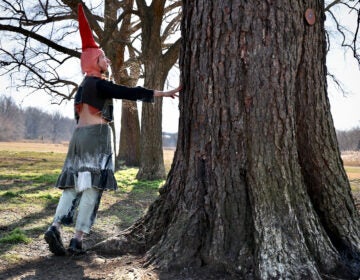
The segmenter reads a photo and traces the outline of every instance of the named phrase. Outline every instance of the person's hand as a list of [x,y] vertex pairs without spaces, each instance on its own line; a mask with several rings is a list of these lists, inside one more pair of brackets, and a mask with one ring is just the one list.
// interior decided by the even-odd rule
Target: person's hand
[[170,97],[174,99],[174,98],[179,96],[178,93],[182,88],[182,86],[178,86],[178,87],[172,90],[168,91],[160,91],[154,90],[154,96],[159,97]]

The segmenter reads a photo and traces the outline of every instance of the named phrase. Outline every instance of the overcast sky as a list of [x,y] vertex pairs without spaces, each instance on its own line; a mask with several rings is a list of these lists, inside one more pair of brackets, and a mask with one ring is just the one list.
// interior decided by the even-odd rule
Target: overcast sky
[[360,74],[359,67],[356,62],[351,56],[352,56],[349,51],[344,55],[343,51],[338,50],[333,52],[329,53],[327,60],[328,70],[337,76],[343,83],[346,93],[344,94],[336,89],[333,83],[328,82],[328,91],[331,107],[331,111],[333,118],[335,127],[339,130],[348,130],[356,127],[360,127],[360,107],[359,109],[360,101]]

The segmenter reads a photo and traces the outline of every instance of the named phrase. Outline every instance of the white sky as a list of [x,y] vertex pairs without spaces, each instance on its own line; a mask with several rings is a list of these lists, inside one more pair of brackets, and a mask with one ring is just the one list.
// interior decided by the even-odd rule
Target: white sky
[[330,53],[327,58],[328,71],[332,72],[343,84],[344,90],[347,92],[344,94],[337,90],[332,82],[328,81],[328,94],[331,106],[331,112],[333,117],[335,128],[339,130],[348,130],[356,127],[360,127],[360,89],[359,85],[360,79],[360,73],[358,64],[349,52],[344,54],[343,50],[337,50]]
[[[345,91],[345,94],[337,89],[336,88],[334,83],[328,78],[328,94],[331,106],[331,112],[333,117],[335,128],[339,130],[348,130],[356,127],[360,127],[360,112],[359,108],[360,102],[360,89],[357,82],[360,81],[360,74],[358,62],[355,59],[349,49],[345,50],[345,48],[341,46],[342,37],[335,31],[334,24],[330,15],[328,13],[325,25],[330,35],[330,46],[331,48],[327,56],[327,65],[328,71],[340,81],[342,86]],[[356,11],[349,12],[349,10],[344,10],[345,5],[335,5],[331,10],[335,15],[339,22],[347,28],[342,30],[348,34],[355,31],[357,19],[357,15]]]

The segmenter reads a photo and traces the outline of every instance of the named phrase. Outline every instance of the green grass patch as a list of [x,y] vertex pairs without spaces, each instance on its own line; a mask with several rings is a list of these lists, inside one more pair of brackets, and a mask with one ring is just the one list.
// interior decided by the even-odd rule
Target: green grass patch
[[0,192],[0,204],[1,202],[0,209],[2,209],[6,204],[13,205],[18,204],[17,208],[25,208],[31,206],[35,208],[40,205],[52,204],[57,203],[61,195],[61,191],[54,189],[54,191],[44,191],[34,190],[34,188],[19,189],[10,191]]
[[57,191],[56,193],[42,192],[40,192],[30,193],[23,196],[25,198],[29,201],[31,202],[35,202],[39,204],[42,202],[45,203],[57,203],[61,195],[61,191]]
[[345,171],[348,173],[358,173],[360,176],[360,166],[345,166]]
[[17,192],[11,191],[7,191],[2,194],[1,195],[2,197],[7,198],[13,198],[18,196],[19,194]]
[[13,230],[8,234],[1,238],[0,239],[0,243],[4,243],[13,244],[23,243],[27,244],[31,242],[31,238],[27,237],[25,233],[25,232],[18,228],[17,228]]
[[140,180],[136,179],[136,175],[139,169],[135,168],[128,168],[130,169],[121,170],[117,172],[116,172],[115,176],[118,183],[119,189],[122,192],[127,192],[125,193],[133,192],[142,193],[147,190],[156,190],[160,188],[165,182],[165,180],[158,180],[150,181]]
[[20,260],[21,262],[22,257],[18,254],[5,254],[0,258],[7,262],[13,264],[15,264],[19,262]]

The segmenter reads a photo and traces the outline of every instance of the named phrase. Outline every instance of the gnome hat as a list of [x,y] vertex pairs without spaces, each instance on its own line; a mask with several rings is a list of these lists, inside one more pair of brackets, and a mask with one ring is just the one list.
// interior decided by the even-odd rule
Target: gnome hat
[[101,70],[98,64],[98,59],[100,55],[104,54],[103,50],[99,46],[96,42],[93,36],[90,26],[83,10],[82,4],[80,2],[78,5],[78,13],[79,29],[82,43],[81,66],[82,72],[90,76],[101,76]]

